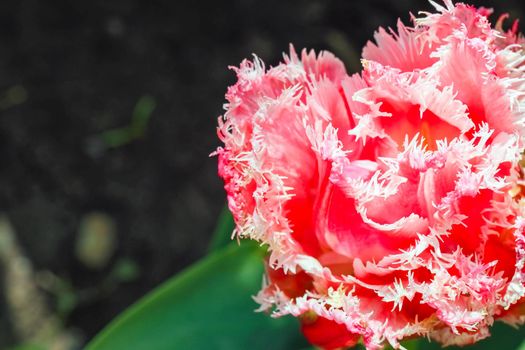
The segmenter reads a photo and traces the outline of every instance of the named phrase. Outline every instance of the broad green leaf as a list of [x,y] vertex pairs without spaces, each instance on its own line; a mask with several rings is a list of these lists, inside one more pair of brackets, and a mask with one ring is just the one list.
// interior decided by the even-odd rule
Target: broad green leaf
[[86,348],[86,350],[110,350],[121,349],[132,350],[215,349],[220,350],[261,349],[290,350],[303,348],[307,345],[298,331],[297,321],[292,318],[273,319],[267,315],[253,312],[257,306],[251,297],[260,288],[263,270],[261,249],[254,244],[244,243],[240,246],[231,245],[199,262],[188,270],[169,280],[127,310],[98,335]]
[[231,237],[235,226],[234,222],[233,217],[226,204],[222,210],[217,221],[216,227],[214,232],[208,248],[210,252],[216,251],[221,248],[225,247],[228,244],[233,242]]
[[[525,350],[525,342],[522,341],[525,337],[525,333],[524,330],[517,330],[498,321],[491,330],[492,335],[488,338],[470,346],[460,347],[455,346],[445,347],[435,342],[430,342],[424,338],[420,338],[402,342],[402,345],[408,350],[440,350],[444,349],[449,350],[492,350],[496,349],[507,350]],[[364,346],[360,344],[351,350],[364,350]],[[391,349],[389,346],[387,349]]]
[[[520,345],[525,337],[524,330],[520,328],[518,330],[500,322],[496,322],[491,329],[491,336],[484,340],[482,340],[473,345],[461,347],[454,346],[446,347],[447,350],[493,350],[497,349],[506,350],[521,350]],[[425,341],[421,344],[420,349],[431,350],[437,350],[442,349],[442,346],[434,342],[430,343]]]
[[425,349],[424,344],[422,339],[412,339],[414,340],[410,340],[402,342],[400,343],[408,350],[421,350]]
[[525,350],[525,341],[523,341],[520,345],[518,349],[519,350]]

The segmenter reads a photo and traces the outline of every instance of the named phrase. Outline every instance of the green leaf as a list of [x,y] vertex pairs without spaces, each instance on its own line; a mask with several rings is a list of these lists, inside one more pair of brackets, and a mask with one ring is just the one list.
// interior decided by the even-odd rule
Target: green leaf
[[519,347],[518,350],[525,350],[525,341],[523,341]]
[[[525,334],[523,328],[518,330],[500,322],[496,322],[491,329],[491,336],[484,340],[482,340],[473,345],[461,347],[455,346],[446,347],[447,350],[492,350],[496,349],[507,350],[512,350],[521,349],[519,348],[524,338]],[[425,341],[421,346],[421,349],[430,350],[441,350],[442,346],[434,342],[430,343]]]
[[423,339],[414,339],[412,340],[410,340],[402,342],[400,343],[408,350],[415,350],[424,349]]
[[[525,331],[521,329],[517,330],[498,321],[492,328],[490,337],[475,344],[468,346],[461,347],[455,346],[444,347],[436,342],[430,342],[424,338],[419,338],[401,342],[402,345],[408,350],[461,350],[492,350],[496,349],[507,350],[525,350],[525,342],[521,343],[525,337]],[[352,350],[364,350],[364,346],[359,343],[357,347],[352,348]],[[392,349],[389,345],[386,349]]]
[[235,227],[235,225],[232,214],[229,210],[227,205],[225,205],[222,210],[217,221],[216,227],[209,245],[208,250],[211,252],[217,251],[219,249],[224,247],[232,242],[232,233]]
[[188,270],[169,280],[127,310],[98,335],[86,348],[86,350],[143,349],[153,350],[192,349],[232,349],[299,349],[308,346],[298,331],[298,322],[293,318],[284,318],[274,319],[264,314],[253,312],[257,306],[251,297],[260,288],[263,270],[262,261],[262,253],[259,247],[245,242],[241,246],[231,245],[199,262]]

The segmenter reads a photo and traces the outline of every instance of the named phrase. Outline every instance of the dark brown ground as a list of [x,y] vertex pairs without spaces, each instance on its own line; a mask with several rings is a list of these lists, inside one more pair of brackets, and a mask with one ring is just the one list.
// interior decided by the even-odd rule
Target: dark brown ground
[[[408,21],[408,11],[430,10],[427,1],[375,1],[361,2],[346,0],[281,1],[273,0],[202,1],[120,0],[68,1],[7,0],[0,3],[0,204],[14,227],[21,246],[38,271],[51,271],[69,286],[69,291],[82,294],[88,288],[100,289],[115,263],[124,259],[141,267],[139,274],[109,290],[78,301],[65,309],[63,318],[67,327],[76,329],[83,339],[89,339],[119,312],[154,286],[204,255],[215,221],[224,201],[222,186],[216,175],[216,160],[207,156],[219,144],[215,135],[216,117],[220,114],[226,87],[233,82],[233,75],[227,68],[255,52],[270,64],[275,64],[291,42],[298,48],[329,49],[346,61],[351,72],[357,69],[360,49],[378,25],[393,26],[398,16]],[[108,215],[116,222],[118,243],[110,263],[100,271],[88,268],[75,257],[74,247],[80,220],[94,210]],[[156,106],[143,136],[119,147],[106,147],[100,136],[103,131],[128,125],[136,103],[145,94],[155,99]],[[0,302],[0,348],[16,343],[12,319],[6,310],[5,302]],[[475,4],[495,7],[497,13],[509,10],[513,17],[525,17],[523,1],[487,1]],[[64,293],[46,293],[52,308],[63,302]]]

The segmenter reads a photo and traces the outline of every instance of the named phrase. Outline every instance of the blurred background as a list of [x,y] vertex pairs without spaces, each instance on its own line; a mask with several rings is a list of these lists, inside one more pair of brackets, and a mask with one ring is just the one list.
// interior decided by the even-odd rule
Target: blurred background
[[[156,285],[205,255],[213,230],[226,198],[216,172],[216,159],[208,156],[219,145],[215,129],[217,117],[221,114],[226,88],[234,82],[234,74],[226,68],[255,53],[270,65],[276,65],[290,42],[297,48],[330,49],[346,63],[349,72],[358,71],[360,50],[378,26],[394,26],[398,17],[408,23],[410,11],[431,10],[429,2],[421,0],[355,2],[348,0],[237,1],[99,0],[86,1],[50,0],[0,1],[0,251],[0,349],[22,349],[19,345],[34,341],[50,349],[79,349],[116,315]],[[477,6],[494,7],[493,23],[499,14],[509,12],[512,19],[525,17],[525,5],[522,0],[471,1]]]

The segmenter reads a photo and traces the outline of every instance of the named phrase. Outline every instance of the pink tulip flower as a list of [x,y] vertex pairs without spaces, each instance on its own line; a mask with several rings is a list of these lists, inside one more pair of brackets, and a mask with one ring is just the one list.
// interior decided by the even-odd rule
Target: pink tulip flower
[[226,91],[225,115],[219,118],[218,134],[224,145],[217,150],[220,176],[224,179],[229,206],[236,223],[235,236],[256,240],[268,247],[265,284],[256,298],[263,310],[271,310],[274,316],[293,315],[301,319],[303,333],[311,343],[328,350],[363,342],[368,350],[381,349],[386,344],[400,349],[402,339],[427,336],[445,345],[469,344],[489,336],[490,327],[497,320],[516,325],[525,322],[525,190],[520,162],[524,145],[525,95],[525,41],[517,32],[517,25],[505,32],[502,28],[504,17],[493,28],[487,19],[491,11],[445,0],[443,5],[435,4],[436,13],[423,13],[410,28],[399,22],[396,30],[379,29],[363,50],[361,74],[348,75],[342,62],[329,52],[295,52],[292,46],[282,63],[268,69],[257,56],[234,69],[238,81]]

